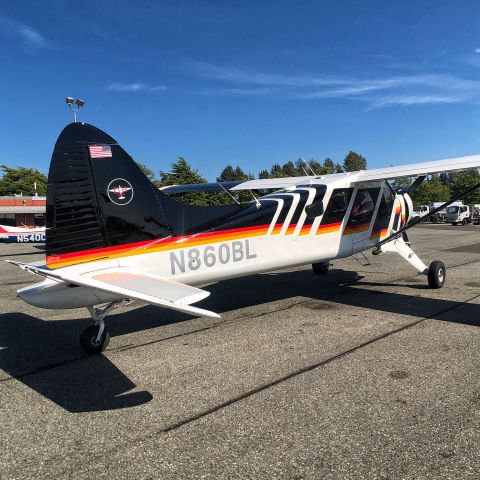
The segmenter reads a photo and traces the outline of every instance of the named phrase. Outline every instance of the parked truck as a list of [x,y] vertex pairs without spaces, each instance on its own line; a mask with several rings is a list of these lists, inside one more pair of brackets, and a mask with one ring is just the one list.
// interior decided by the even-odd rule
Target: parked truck
[[[432,205],[418,205],[414,207],[412,218],[414,219],[425,216],[429,214],[434,210],[441,206],[444,202],[432,202]],[[447,212],[445,207],[434,215],[430,217],[426,220],[435,223],[442,223],[446,221]]]
[[457,224],[467,225],[471,223],[472,219],[469,206],[462,203],[457,204],[456,202],[448,207],[447,208],[447,212],[446,221],[454,226],[459,225]]

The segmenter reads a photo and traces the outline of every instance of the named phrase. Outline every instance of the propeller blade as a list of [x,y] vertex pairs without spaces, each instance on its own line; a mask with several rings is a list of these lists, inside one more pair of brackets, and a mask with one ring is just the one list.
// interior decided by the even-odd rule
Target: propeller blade
[[414,193],[415,191],[421,184],[425,180],[426,176],[420,176],[416,178],[416,179],[407,189],[406,193],[409,194],[409,195]]
[[396,190],[396,193],[401,194],[412,194],[420,185],[425,179],[427,177],[424,175],[416,178],[414,182],[408,187],[401,187]]
[[407,230],[411,228],[421,222],[429,218],[453,203],[476,189],[480,188],[480,182],[464,191],[459,194],[455,195],[452,199],[445,203],[434,209],[428,214],[424,216],[411,221],[397,231],[378,243],[376,249],[377,249],[386,243],[400,236]]

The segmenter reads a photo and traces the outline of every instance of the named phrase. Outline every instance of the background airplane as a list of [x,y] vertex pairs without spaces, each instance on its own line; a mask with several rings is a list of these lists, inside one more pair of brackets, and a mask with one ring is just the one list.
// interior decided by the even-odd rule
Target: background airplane
[[[89,352],[100,352],[108,345],[109,336],[104,319],[112,309],[127,299],[134,299],[195,315],[218,317],[216,313],[192,305],[208,296],[209,292],[197,286],[214,281],[297,265],[312,264],[315,273],[327,273],[331,259],[346,257],[377,246],[377,252],[390,251],[398,253],[420,273],[428,276],[428,283],[433,288],[439,288],[444,284],[446,272],[444,264],[437,260],[426,266],[413,251],[405,237],[399,234],[410,220],[413,210],[410,194],[428,174],[480,167],[480,156],[463,157],[373,170],[325,175],[245,181],[228,186],[229,191],[275,189],[279,190],[246,203],[211,207],[195,207],[178,202],[152,184],[131,158],[114,139],[95,127],[84,123],[73,123],[66,127],[57,140],[50,165],[47,193],[46,261],[42,264],[34,265],[10,261],[24,269],[45,278],[42,282],[19,290],[17,295],[31,305],[55,309],[87,307],[95,323],[83,332],[80,339],[82,347]],[[401,176],[418,178],[408,189],[395,192],[387,181]],[[182,188],[201,189],[205,186],[188,186]]]
[[27,228],[29,227],[17,227],[2,225],[0,225],[0,241],[8,243],[44,243],[46,240],[45,227]]

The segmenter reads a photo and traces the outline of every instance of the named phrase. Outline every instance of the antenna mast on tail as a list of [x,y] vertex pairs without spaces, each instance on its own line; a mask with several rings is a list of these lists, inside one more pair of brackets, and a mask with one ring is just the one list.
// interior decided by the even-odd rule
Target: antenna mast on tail
[[73,97],[66,97],[66,102],[69,107],[73,112],[74,118],[74,123],[76,123],[76,119],[78,110],[82,107],[84,106],[85,102],[83,99],[78,98],[74,101]]

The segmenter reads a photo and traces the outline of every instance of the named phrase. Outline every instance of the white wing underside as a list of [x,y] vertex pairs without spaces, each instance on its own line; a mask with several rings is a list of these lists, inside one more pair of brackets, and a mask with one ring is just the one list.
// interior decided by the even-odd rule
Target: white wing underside
[[289,177],[281,178],[252,180],[244,182],[229,189],[233,191],[263,189],[274,189],[285,188],[294,185],[307,184],[314,180],[318,183],[318,179],[324,184],[334,183],[341,179],[354,183],[384,180],[388,180],[400,177],[414,177],[450,171],[454,171],[463,170],[480,167],[480,155],[467,156],[452,158],[442,160],[405,165],[401,166],[381,168],[362,171],[341,173],[319,176]]
[[72,271],[67,267],[60,269],[52,270],[18,262],[8,261],[26,270],[41,276],[58,280],[115,294],[122,298],[127,298],[141,300],[151,304],[191,314],[216,318],[220,317],[217,313],[189,305],[203,299],[210,295],[208,291],[163,278],[127,267],[115,267],[78,273]]

